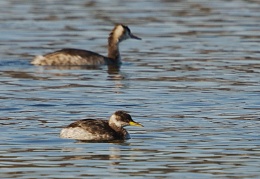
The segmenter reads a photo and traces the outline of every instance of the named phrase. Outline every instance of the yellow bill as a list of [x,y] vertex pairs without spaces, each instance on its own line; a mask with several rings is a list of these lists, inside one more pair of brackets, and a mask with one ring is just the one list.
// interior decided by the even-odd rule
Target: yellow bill
[[134,121],[130,121],[129,124],[130,126],[134,126],[145,127],[143,125]]

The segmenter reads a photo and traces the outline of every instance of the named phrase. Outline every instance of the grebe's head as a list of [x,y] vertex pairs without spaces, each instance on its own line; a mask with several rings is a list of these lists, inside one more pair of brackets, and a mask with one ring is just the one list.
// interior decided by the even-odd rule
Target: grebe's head
[[123,40],[130,39],[135,39],[140,40],[142,39],[132,34],[130,29],[126,26],[122,24],[117,24],[114,28],[110,34],[110,37],[114,39],[115,40],[117,40],[117,42],[122,42]]
[[142,127],[144,126],[139,123],[134,121],[133,121],[132,117],[127,113],[124,111],[117,111],[110,117],[109,122],[109,124],[113,124],[120,128],[126,126],[138,126]]

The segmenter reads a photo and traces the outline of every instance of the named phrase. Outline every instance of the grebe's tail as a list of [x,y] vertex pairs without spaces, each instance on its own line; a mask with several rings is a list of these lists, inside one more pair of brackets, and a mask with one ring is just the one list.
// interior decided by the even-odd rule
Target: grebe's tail
[[31,62],[31,64],[36,65],[42,65],[42,63],[45,59],[45,57],[41,55],[39,55],[35,57]]

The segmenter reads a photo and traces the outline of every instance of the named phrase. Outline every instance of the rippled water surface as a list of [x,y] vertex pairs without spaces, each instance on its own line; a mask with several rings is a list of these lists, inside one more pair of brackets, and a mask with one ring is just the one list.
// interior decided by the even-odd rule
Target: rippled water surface
[[[10,0],[0,2],[0,127],[1,134],[0,151],[1,160],[0,164],[1,178],[160,178],[260,178],[260,138],[259,134],[260,122],[260,5],[258,0],[210,1],[195,0],[191,1],[169,1],[165,0],[149,1],[102,0],[98,1],[70,1]],[[42,54],[66,47],[78,48],[92,50],[105,55],[106,49],[107,37],[114,24],[123,22],[128,25],[134,34],[141,37],[142,41],[129,40],[122,43],[120,47],[123,64],[120,69],[102,67],[96,68],[81,68],[39,67],[30,65],[30,61],[35,55]],[[124,142],[94,143],[87,143],[58,138],[61,128],[78,119],[89,117],[97,117],[107,118],[116,110],[128,110],[134,119],[143,124],[144,128],[126,127],[133,138]]]

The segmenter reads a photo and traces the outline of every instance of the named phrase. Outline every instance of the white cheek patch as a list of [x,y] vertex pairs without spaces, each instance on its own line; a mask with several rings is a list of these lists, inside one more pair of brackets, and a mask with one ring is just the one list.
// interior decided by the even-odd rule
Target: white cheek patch
[[109,122],[110,121],[112,123],[113,123],[118,127],[122,127],[122,122],[121,122],[117,120],[117,117],[114,113],[110,118]]
[[120,39],[118,38],[123,34],[124,30],[122,26],[120,25],[118,25],[115,30],[114,32],[114,36],[116,39]]

